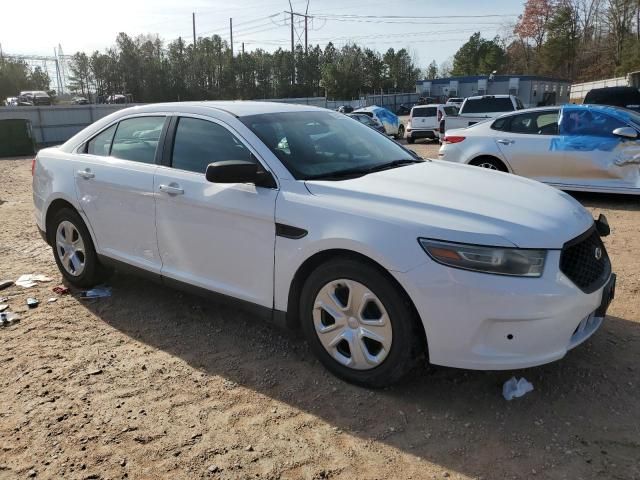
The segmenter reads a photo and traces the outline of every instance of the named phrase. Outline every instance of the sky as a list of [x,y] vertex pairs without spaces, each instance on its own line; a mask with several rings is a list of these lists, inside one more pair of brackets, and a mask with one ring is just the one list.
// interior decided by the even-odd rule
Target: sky
[[[140,34],[158,34],[166,43],[182,35],[189,41],[192,37],[192,11],[196,16],[196,32],[198,36],[209,36],[215,33],[229,41],[229,17],[234,19],[234,51],[239,51],[244,41],[246,50],[262,48],[271,52],[279,47],[290,49],[290,22],[284,11],[289,9],[289,0],[111,0],[107,2],[60,0],[54,4],[43,0],[30,0],[28,29],[23,22],[0,22],[0,45],[6,54],[52,55],[59,43],[64,53],[101,51],[113,45],[118,32],[125,32],[133,36]],[[324,46],[330,41],[339,46],[352,42],[383,52],[390,48],[407,48],[420,67],[426,67],[433,59],[439,64],[450,58],[475,30],[487,38],[508,32],[522,9],[525,0],[309,0],[309,43]],[[3,17],[16,19],[24,16],[24,5],[11,0],[11,4],[3,6]],[[308,0],[292,0],[293,10],[304,14]],[[304,31],[301,17],[296,23],[296,33],[304,44]],[[388,18],[401,15],[406,18]]]

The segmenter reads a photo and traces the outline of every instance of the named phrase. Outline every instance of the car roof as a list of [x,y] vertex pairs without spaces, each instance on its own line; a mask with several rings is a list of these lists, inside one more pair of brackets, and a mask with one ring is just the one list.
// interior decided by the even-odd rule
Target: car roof
[[443,103],[437,103],[439,104],[434,103],[432,104],[420,105],[416,105],[413,107],[411,108],[418,108],[435,107],[439,107],[450,106]]
[[371,105],[373,106],[362,107],[355,110],[354,111],[353,113],[362,112],[373,112],[380,109],[386,109],[386,107],[382,107],[375,105]]
[[612,116],[625,122],[630,121],[630,116],[628,111],[623,108],[614,106],[597,104],[566,104],[562,105],[554,105],[539,107],[524,109],[506,113],[496,118],[531,112],[541,111],[556,110],[569,107],[573,109],[583,110],[600,111],[608,113]]
[[242,117],[261,114],[310,111],[327,111],[327,109],[307,105],[303,105],[263,101],[190,101],[188,102],[181,102],[161,103],[132,107],[141,113],[148,112],[175,111],[179,111],[181,107],[195,107],[208,108],[226,112],[238,117]]
[[472,96],[465,98],[468,100],[477,100],[487,98],[511,98],[512,96],[513,95],[505,94],[497,94],[495,95],[484,95]]

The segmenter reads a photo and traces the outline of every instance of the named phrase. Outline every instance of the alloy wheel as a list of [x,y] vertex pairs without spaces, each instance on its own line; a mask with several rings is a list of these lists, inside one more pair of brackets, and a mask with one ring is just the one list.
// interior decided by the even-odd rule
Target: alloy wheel
[[84,272],[85,266],[85,246],[81,234],[74,224],[67,220],[61,222],[58,226],[55,239],[56,247],[56,251],[62,265],[66,272],[75,277],[79,276]]

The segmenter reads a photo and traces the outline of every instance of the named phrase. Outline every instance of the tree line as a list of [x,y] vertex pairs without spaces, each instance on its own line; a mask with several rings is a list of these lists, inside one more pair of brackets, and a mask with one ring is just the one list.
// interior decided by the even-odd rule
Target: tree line
[[20,91],[29,90],[39,90],[48,91],[50,87],[50,79],[48,74],[39,65],[32,69],[24,61],[7,58],[0,56],[0,104],[7,97],[12,97],[17,96]]
[[526,0],[524,10],[507,34],[490,39],[483,39],[478,31],[457,52],[452,59],[439,66],[433,61],[425,72],[427,78],[452,75],[484,75],[492,72],[530,74],[558,77],[578,82],[622,76],[630,72],[640,70],[640,0]]
[[179,38],[165,45],[158,36],[139,36],[135,38],[120,32],[113,48],[88,55],[82,51],[74,54],[70,65],[72,90],[84,95],[91,91],[101,96],[119,93],[131,93],[136,101],[147,102],[171,100],[226,99],[232,98],[245,99],[322,96],[345,99],[355,98],[363,94],[384,91],[413,91],[421,74],[406,49],[389,49],[384,54],[352,44],[337,48],[330,42],[323,50],[319,45],[310,46],[307,52],[298,44],[293,53],[280,48],[271,53],[261,49],[232,55],[229,44],[218,35],[198,38],[195,46]]

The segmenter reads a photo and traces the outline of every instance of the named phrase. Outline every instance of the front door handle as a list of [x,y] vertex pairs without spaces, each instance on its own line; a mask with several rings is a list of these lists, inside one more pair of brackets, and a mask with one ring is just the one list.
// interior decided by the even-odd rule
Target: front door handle
[[88,169],[77,171],[77,175],[85,179],[91,179],[95,177],[95,174],[91,172],[91,170],[87,168]]
[[514,141],[512,140],[504,139],[500,139],[496,142],[499,143],[503,145],[508,145],[514,143]]
[[168,185],[160,184],[159,186],[159,190],[166,193],[170,195],[180,195],[184,194],[184,190],[178,186],[176,185]]

